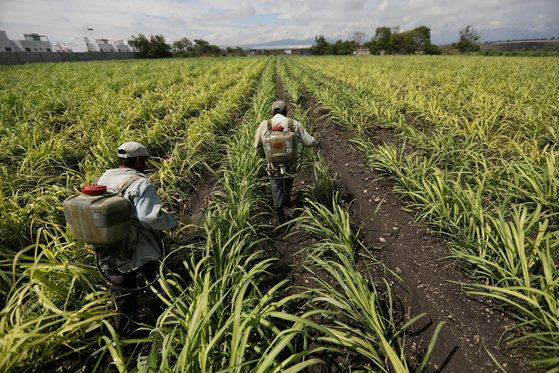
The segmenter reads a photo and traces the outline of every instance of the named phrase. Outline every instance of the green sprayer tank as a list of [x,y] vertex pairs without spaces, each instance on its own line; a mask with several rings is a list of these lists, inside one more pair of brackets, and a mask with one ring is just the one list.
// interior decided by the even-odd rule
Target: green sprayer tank
[[128,238],[130,230],[130,224],[131,206],[128,200],[115,194],[108,193],[105,186],[92,185],[82,187],[81,194],[70,197],[64,201],[63,207],[66,220],[69,228],[73,236],[79,241],[95,245],[105,245],[114,243]]

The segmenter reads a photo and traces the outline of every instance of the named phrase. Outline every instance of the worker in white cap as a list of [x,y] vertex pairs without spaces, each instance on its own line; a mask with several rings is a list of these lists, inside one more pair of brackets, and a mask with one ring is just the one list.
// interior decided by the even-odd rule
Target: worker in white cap
[[163,210],[155,186],[151,183],[143,172],[146,168],[148,157],[148,149],[138,142],[125,142],[117,149],[118,168],[108,170],[98,179],[97,184],[106,186],[109,192],[118,193],[128,200],[133,207],[131,214],[132,222],[131,230],[127,240],[113,247],[108,247],[101,251],[99,260],[111,283],[110,289],[113,302],[119,314],[114,318],[115,328],[119,334],[124,335],[132,331],[132,325],[130,321],[136,321],[137,315],[137,293],[125,289],[132,289],[137,287],[137,273],[142,272],[148,279],[155,278],[156,273],[162,253],[162,231],[174,228],[177,224],[176,219],[169,213]]
[[[272,105],[272,118],[261,122],[255,136],[255,141],[254,145],[255,149],[260,156],[265,157],[269,160],[267,168],[267,172],[270,178],[273,199],[276,216],[276,224],[282,224],[286,221],[284,207],[291,207],[291,199],[290,195],[296,170],[296,157],[298,144],[302,144],[306,147],[319,147],[319,142],[305,130],[301,123],[293,119],[287,117],[287,105],[283,100],[277,100]],[[265,140],[274,131],[286,133],[291,132],[295,134],[295,146],[293,150],[295,159],[281,166],[269,159],[269,155],[264,148]],[[282,167],[281,171],[278,167]]]

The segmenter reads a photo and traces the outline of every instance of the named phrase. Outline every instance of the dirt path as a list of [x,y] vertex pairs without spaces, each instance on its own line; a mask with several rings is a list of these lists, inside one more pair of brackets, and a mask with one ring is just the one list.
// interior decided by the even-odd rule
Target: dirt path
[[[375,252],[403,281],[402,285],[392,286],[408,314],[414,315],[423,312],[428,314],[415,328],[417,344],[425,346],[439,321],[445,322],[431,359],[431,369],[449,372],[482,371],[497,371],[495,365],[485,350],[489,350],[507,371],[523,371],[522,367],[507,354],[504,346],[498,346],[498,341],[502,333],[514,324],[501,313],[494,310],[489,301],[470,298],[452,281],[467,282],[467,278],[446,258],[451,253],[442,240],[430,234],[426,228],[415,222],[413,216],[403,211],[404,204],[392,190],[392,186],[368,167],[362,154],[353,148],[345,135],[333,121],[320,123],[317,129],[323,153],[333,172],[339,174],[342,191],[354,197],[351,209],[352,217],[357,225],[362,225],[363,238],[368,247],[381,248]],[[310,108],[309,119],[319,121],[324,114],[311,99],[306,98],[303,104],[304,108]],[[417,346],[413,337],[408,346],[413,350]],[[390,136],[386,136],[383,140],[390,141]],[[377,207],[378,213],[372,216]]]
[[[300,251],[311,246],[317,241],[317,240],[291,226],[287,228],[275,230],[270,232],[270,236],[273,240],[270,243],[276,255],[286,267],[287,275],[290,279],[293,286],[290,291],[290,294],[298,292],[301,287],[312,288],[316,283],[312,276],[302,267],[308,253]],[[312,170],[308,169],[300,170],[295,179],[292,192],[292,197],[293,207],[285,209],[286,215],[289,219],[295,217],[296,209],[303,206],[303,189],[312,183]]]
[[[274,229],[273,227],[266,233],[270,238],[266,245],[266,249],[270,256],[276,256],[280,261],[278,270],[282,273],[284,278],[289,278],[293,286],[290,290],[290,293],[298,292],[296,288],[309,285],[309,278],[307,272],[302,265],[306,257],[304,253],[300,253],[301,250],[311,245],[313,239],[307,235],[289,226],[282,229]],[[292,203],[292,207],[285,209],[285,213],[288,220],[294,217],[297,208],[303,206],[304,192],[304,188],[312,183],[312,170],[307,168],[299,169],[295,178],[291,195]],[[278,98],[289,104],[288,95],[277,76],[275,76],[276,91],[278,92]],[[272,223],[271,219],[268,223]]]
[[[501,313],[494,310],[488,299],[474,299],[466,295],[459,286],[450,282],[467,282],[468,280],[452,262],[446,259],[450,252],[444,242],[430,233],[424,226],[415,222],[413,216],[403,210],[404,204],[392,190],[392,184],[384,180],[369,167],[363,155],[352,147],[345,133],[332,121],[321,122],[324,114],[308,94],[299,102],[304,110],[308,109],[307,120],[318,125],[315,134],[320,140],[323,154],[333,173],[339,174],[339,182],[342,194],[354,199],[350,211],[354,224],[361,226],[362,238],[367,247],[381,249],[374,252],[385,264],[401,278],[401,283],[390,279],[401,309],[408,317],[423,313],[428,315],[412,328],[413,332],[407,343],[408,353],[415,356],[426,346],[437,324],[441,321],[445,323],[430,361],[430,371],[459,372],[476,371],[489,372],[498,370],[486,351],[489,351],[506,370],[513,372],[526,370],[509,356],[504,346],[498,346],[499,337],[514,324]],[[316,286],[315,281],[302,267],[304,256],[299,250],[312,244],[312,239],[301,232],[287,238],[277,233],[271,243],[287,268],[293,285],[311,288]],[[295,180],[294,191],[296,204],[302,205],[301,188],[312,182],[311,170],[303,170]],[[382,129],[372,133],[377,143],[399,141],[391,131]],[[277,79],[279,98],[289,103],[288,96]],[[368,263],[359,263],[360,268],[366,268]]]
[[[286,295],[296,294],[307,290],[321,287],[317,278],[303,266],[307,263],[308,249],[317,243],[317,239],[291,225],[284,228],[269,230],[270,239],[267,243],[267,250],[270,256],[275,256],[280,259],[273,273],[277,275],[275,281],[288,278],[291,285]],[[291,196],[293,206],[284,210],[289,221],[300,213],[299,208],[304,207],[305,189],[314,185],[313,167],[307,167],[299,169],[294,180]],[[306,370],[310,373],[334,373],[346,371],[339,357],[328,353],[318,353],[315,357],[320,359],[325,363],[312,366]],[[290,99],[280,80],[276,77],[276,87],[279,98],[289,105]],[[322,318],[316,318],[315,322],[322,323]],[[326,277],[322,277],[322,280],[332,281]],[[301,308],[308,307],[300,303]],[[290,111],[289,115],[294,115]]]

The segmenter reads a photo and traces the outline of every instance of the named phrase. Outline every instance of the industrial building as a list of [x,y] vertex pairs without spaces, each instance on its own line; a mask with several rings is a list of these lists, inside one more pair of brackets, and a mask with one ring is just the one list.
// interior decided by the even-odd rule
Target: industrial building
[[24,40],[15,41],[22,47],[23,51],[30,52],[51,52],[52,48],[51,44],[47,36],[36,34],[38,33],[31,33],[29,34],[24,34]]
[[107,39],[96,39],[96,43],[99,49],[99,51],[104,52],[118,52],[117,48],[113,44],[113,42]]
[[0,31],[0,51],[5,52],[52,52],[52,46],[50,42],[46,36],[37,34],[37,33],[24,34],[24,40],[10,40],[7,35],[5,31]]
[[5,31],[0,31],[0,51],[3,52],[22,52],[21,46],[20,46],[13,41],[9,39]]
[[0,65],[13,65],[29,63],[48,62],[61,62],[82,61],[105,60],[116,60],[137,58],[136,50],[123,40],[113,41],[106,39],[97,39],[93,40],[86,37],[73,38],[64,42],[57,42],[51,43],[47,37],[36,33],[24,34],[24,40],[10,40],[5,31],[0,31]]
[[100,50],[96,42],[91,40],[87,37],[75,37],[77,38],[72,38],[67,41],[61,43],[62,47],[61,53],[62,51],[69,52],[79,52],[83,53],[88,52],[99,52]]
[[137,52],[138,50],[130,45],[129,44],[127,40],[114,40],[113,43],[117,49],[118,52]]
[[357,48],[353,53],[353,55],[360,56],[367,56],[371,54],[369,49],[367,48]]
[[76,37],[63,42],[51,43],[47,36],[42,35],[35,33],[24,34],[24,40],[10,40],[5,31],[0,31],[0,52],[78,52],[82,53],[93,52],[136,52],[135,48],[129,45],[127,40],[118,40],[114,41],[107,39],[98,39],[92,40],[87,37]]
[[285,45],[262,45],[254,46],[250,48],[252,54],[262,54],[285,55],[309,55],[312,44],[299,44],[295,45],[287,44]]

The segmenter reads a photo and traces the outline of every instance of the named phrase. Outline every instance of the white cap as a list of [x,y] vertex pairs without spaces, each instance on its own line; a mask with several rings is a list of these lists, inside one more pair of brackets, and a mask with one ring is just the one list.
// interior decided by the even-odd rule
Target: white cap
[[119,147],[117,151],[117,156],[120,158],[130,158],[143,157],[148,156],[148,152],[147,148],[143,145],[137,142],[126,142]]
[[285,109],[286,109],[286,104],[284,101],[280,100],[276,101],[272,104],[272,111],[278,110],[276,111],[281,111]]

